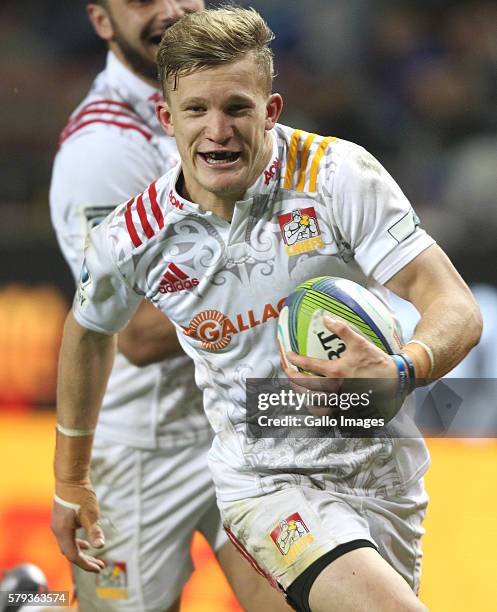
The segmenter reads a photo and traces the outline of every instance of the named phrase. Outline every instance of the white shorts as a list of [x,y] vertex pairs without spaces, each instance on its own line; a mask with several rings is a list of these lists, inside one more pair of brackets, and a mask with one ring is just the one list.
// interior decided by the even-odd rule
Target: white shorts
[[371,497],[340,493],[316,487],[288,487],[260,497],[221,504],[221,512],[228,534],[241,553],[263,573],[273,585],[277,583],[286,590],[300,574],[319,558],[339,545],[358,539],[367,540],[376,545],[380,554],[397,572],[401,574],[416,593],[419,588],[422,555],[420,541],[424,531],[422,524],[426,511],[428,498],[423,486],[423,481],[419,480],[410,487],[404,495],[389,498]]
[[142,450],[100,441],[95,443],[92,459],[92,480],[99,501],[106,540],[106,549],[88,551],[108,561],[108,567],[98,575],[86,572],[73,565],[73,574],[79,607],[82,612],[113,612],[117,611],[148,612],[164,612],[179,596],[193,569],[190,553],[190,545],[194,531],[199,530],[216,552],[227,540],[216,504],[214,488],[207,465],[206,455],[210,444],[171,450]]

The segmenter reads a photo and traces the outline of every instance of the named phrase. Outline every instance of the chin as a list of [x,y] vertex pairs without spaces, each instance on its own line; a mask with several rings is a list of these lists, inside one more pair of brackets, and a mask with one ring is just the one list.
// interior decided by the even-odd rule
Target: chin
[[230,196],[238,197],[239,193],[245,193],[246,187],[237,182],[219,180],[217,181],[213,181],[206,185],[207,189],[214,194],[225,197]]

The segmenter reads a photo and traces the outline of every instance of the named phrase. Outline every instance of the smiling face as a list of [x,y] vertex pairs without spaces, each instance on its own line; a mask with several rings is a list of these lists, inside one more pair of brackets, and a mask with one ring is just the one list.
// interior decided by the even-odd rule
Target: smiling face
[[198,11],[204,8],[204,0],[102,0],[97,4],[92,3],[88,4],[88,15],[98,35],[108,42],[110,48],[122,62],[138,75],[155,85],[157,78],[156,56],[161,37],[166,29],[186,14]]
[[240,60],[181,76],[177,79],[176,90],[168,89],[168,102],[158,104],[158,118],[168,135],[174,136],[181,156],[183,174],[187,196],[205,209],[213,209],[231,207],[241,198],[249,186],[255,181],[269,161],[272,153],[272,140],[269,132],[274,126],[281,112],[282,100],[278,94],[269,95],[265,92],[266,84],[252,55],[248,54]]

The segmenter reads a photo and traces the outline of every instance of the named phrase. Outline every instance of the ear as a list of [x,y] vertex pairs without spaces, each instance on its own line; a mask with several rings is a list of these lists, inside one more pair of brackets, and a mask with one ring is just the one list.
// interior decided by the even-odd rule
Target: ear
[[95,31],[99,37],[106,41],[111,41],[114,37],[114,32],[111,20],[107,11],[103,6],[90,3],[87,6],[87,15],[95,30]]
[[156,116],[160,124],[168,136],[173,137],[175,135],[173,122],[171,112],[168,103],[165,101],[159,101],[156,106]]
[[270,95],[266,103],[266,111],[265,130],[267,131],[272,130],[279,118],[281,114],[283,106],[283,100],[280,94],[275,93]]

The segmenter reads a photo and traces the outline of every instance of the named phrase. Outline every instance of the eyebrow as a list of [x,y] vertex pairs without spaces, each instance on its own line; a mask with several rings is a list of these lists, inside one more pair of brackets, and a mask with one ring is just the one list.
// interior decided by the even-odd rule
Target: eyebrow
[[[180,107],[183,108],[193,105],[205,106],[209,104],[208,98],[197,96],[192,96],[194,97],[187,98],[181,102]],[[226,99],[226,104],[238,103],[242,103],[250,105],[255,104],[251,97],[241,94],[235,94]]]

